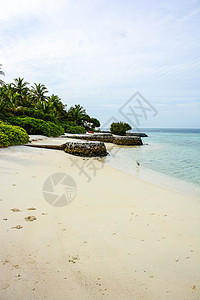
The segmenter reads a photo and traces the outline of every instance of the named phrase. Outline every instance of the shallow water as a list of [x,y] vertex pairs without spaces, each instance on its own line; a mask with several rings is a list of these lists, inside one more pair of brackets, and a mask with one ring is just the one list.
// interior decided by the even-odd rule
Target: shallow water
[[[200,129],[141,129],[141,132],[147,133],[148,137],[142,138],[144,145],[137,147],[113,147],[110,153],[111,154],[107,159],[107,163],[122,170],[148,180],[161,183],[171,187],[177,186],[180,191],[191,193],[200,194]],[[140,165],[138,168],[136,161],[138,161]]]

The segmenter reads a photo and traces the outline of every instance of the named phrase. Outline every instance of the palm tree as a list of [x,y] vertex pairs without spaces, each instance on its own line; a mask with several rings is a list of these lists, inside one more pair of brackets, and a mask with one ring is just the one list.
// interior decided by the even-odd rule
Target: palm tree
[[67,106],[62,103],[60,98],[56,95],[52,94],[49,98],[48,96],[48,102],[50,106],[52,114],[56,115],[54,116],[60,118],[64,117],[64,115],[66,114],[65,107]]
[[34,86],[31,86],[31,91],[33,98],[34,102],[37,103],[37,101],[42,101],[46,102],[47,100],[47,96],[44,94],[48,93],[48,91],[44,84],[40,84],[40,83],[38,84],[34,83]]
[[5,112],[4,111],[4,110],[7,104],[5,100],[5,89],[2,87],[0,87],[0,114]]
[[15,109],[18,105],[18,100],[19,94],[14,90],[16,89],[14,89],[12,84],[6,84],[5,87],[5,92],[4,94],[6,98],[8,104],[7,104],[11,109],[12,110],[14,111]]
[[18,105],[25,106],[26,106],[27,99],[26,99],[28,96],[30,92],[29,93],[29,89],[28,87],[29,83],[28,82],[24,82],[24,78],[21,78],[19,77],[14,79],[14,83],[12,83],[12,86],[14,90],[18,95]]
[[48,102],[42,101],[39,100],[36,104],[35,108],[42,111],[42,112],[47,114],[50,113],[50,107]]
[[0,88],[0,97],[1,103],[0,108],[1,112],[6,114],[9,112],[13,113],[17,107],[18,95],[13,89],[12,85],[10,84],[5,84],[1,87]]
[[86,115],[86,112],[84,108],[78,104],[79,105],[75,105],[75,106],[70,108],[68,112],[68,116],[69,120],[75,122],[77,126],[78,125],[83,125],[83,122]]
[[[3,80],[0,79],[0,85],[4,85],[5,84]],[[0,75],[6,76],[5,75],[5,74],[1,69],[0,71]],[[3,64],[0,64],[0,70],[2,65]]]
[[24,82],[24,78],[21,78],[19,77],[14,79],[14,83],[11,85],[14,87],[15,91],[19,93],[21,95],[27,95],[27,94],[29,90],[29,88],[27,87],[29,84],[28,82]]

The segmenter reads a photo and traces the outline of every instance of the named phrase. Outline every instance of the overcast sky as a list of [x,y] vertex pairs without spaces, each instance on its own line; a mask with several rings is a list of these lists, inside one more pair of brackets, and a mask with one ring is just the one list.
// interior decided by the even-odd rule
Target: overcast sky
[[142,110],[137,107],[139,103],[134,97],[126,108],[132,105],[134,113],[141,116],[132,123],[140,127],[186,127],[200,128],[200,44],[199,40],[200,32],[200,1],[186,0],[176,1],[142,0],[17,0],[1,1],[0,10],[0,62],[6,75],[3,80],[10,83],[16,77],[24,77],[27,82],[45,84],[50,92],[59,95],[63,102],[69,106],[79,103],[84,106],[89,114],[100,119],[101,123],[106,123],[108,119],[125,120],[119,110],[135,92],[139,91],[148,102],[142,102],[147,107],[146,115],[142,115]]

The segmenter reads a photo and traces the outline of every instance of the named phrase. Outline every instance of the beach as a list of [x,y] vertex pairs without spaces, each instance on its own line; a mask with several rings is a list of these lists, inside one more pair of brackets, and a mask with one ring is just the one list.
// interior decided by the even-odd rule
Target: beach
[[[200,258],[200,200],[137,178],[104,164],[102,158],[87,158],[75,157],[59,150],[40,149],[23,146],[15,146],[0,149],[0,159],[1,163],[0,172],[1,191],[0,198],[1,215],[0,222],[1,226],[0,241],[1,245],[0,258],[1,273],[0,299],[46,299],[50,300],[81,299],[194,299],[200,299],[200,270],[199,266]],[[68,174],[76,183],[77,191],[74,200],[67,205],[59,207],[50,204],[44,197],[44,184],[48,177],[59,173]]]

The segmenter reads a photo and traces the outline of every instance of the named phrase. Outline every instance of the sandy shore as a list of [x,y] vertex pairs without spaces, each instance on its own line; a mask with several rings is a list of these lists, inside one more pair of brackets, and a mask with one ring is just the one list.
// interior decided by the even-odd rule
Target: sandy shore
[[[143,181],[105,165],[98,159],[73,158],[62,151],[32,148],[23,146],[17,146],[4,149],[0,149],[0,202],[1,212],[0,223],[1,227],[0,240],[1,246],[0,255],[1,267],[0,299],[10,300],[15,299],[82,300],[95,299],[176,299],[200,299],[200,200],[180,194]],[[49,176],[60,172],[69,174],[75,181],[77,186],[77,193],[73,202],[62,207],[56,207],[48,203],[45,199],[42,191],[44,182]],[[57,193],[63,193],[63,187],[55,189]],[[30,216],[35,217],[32,222],[24,218]]]

